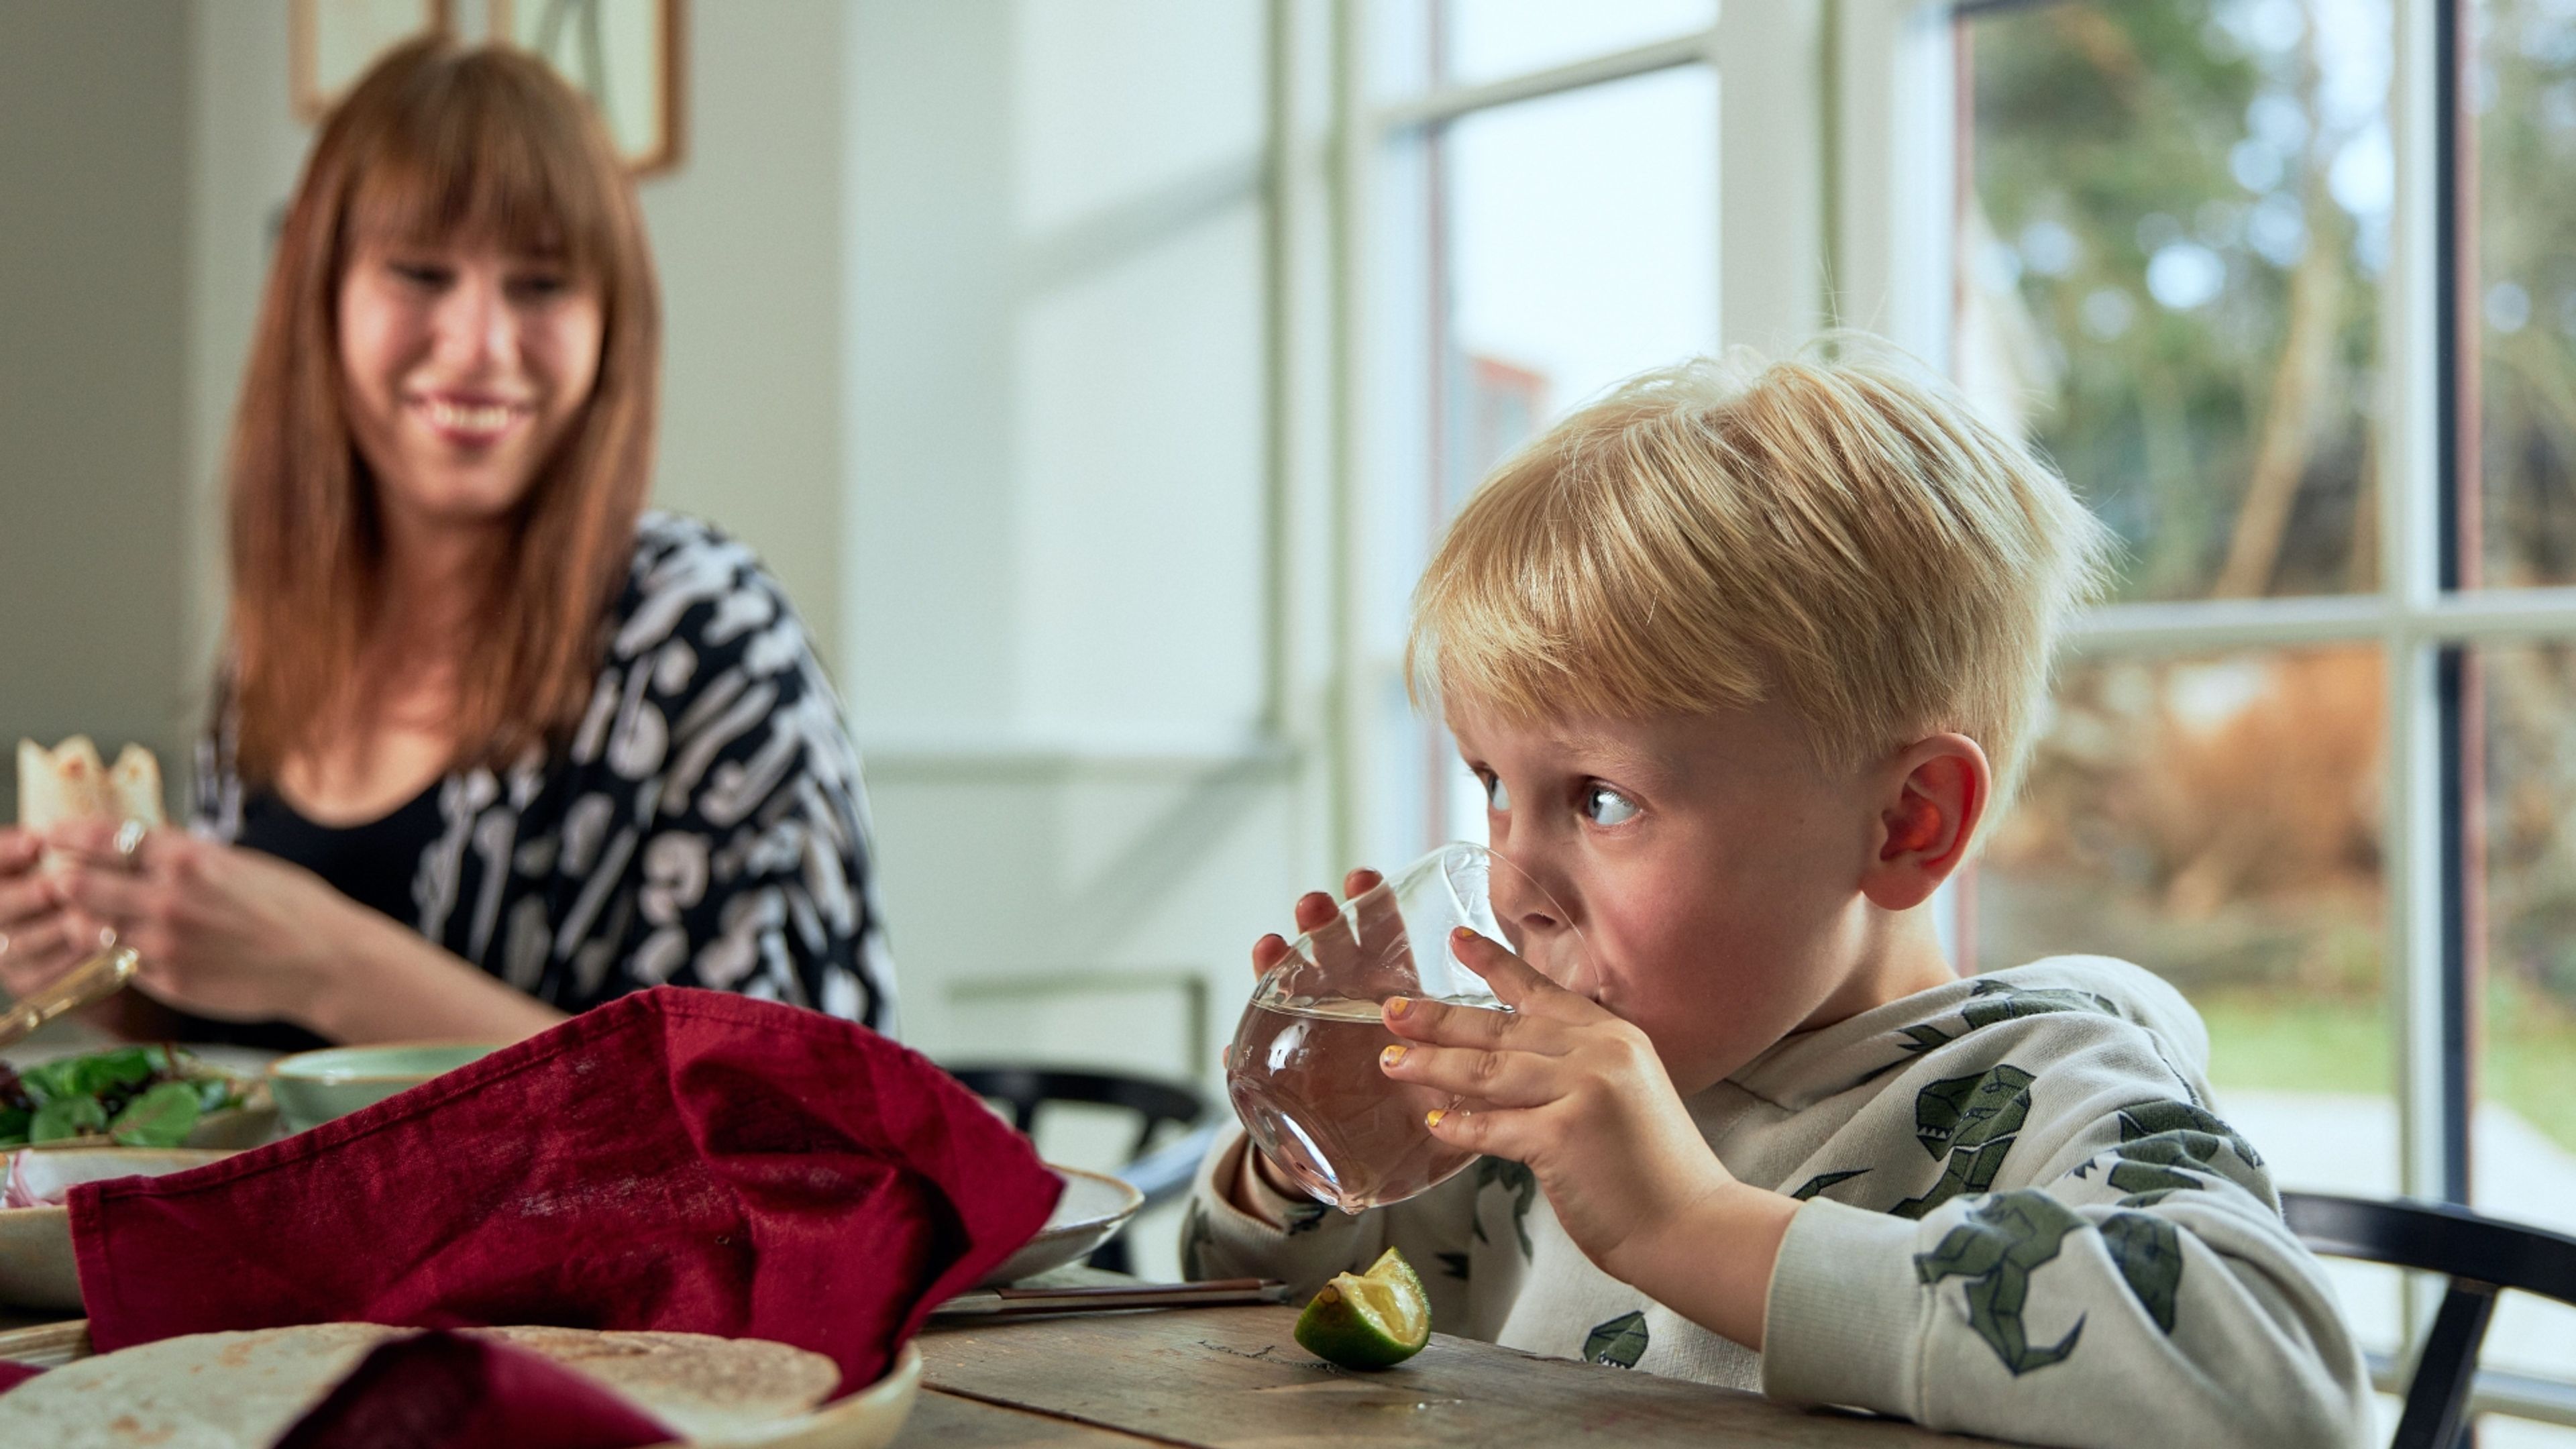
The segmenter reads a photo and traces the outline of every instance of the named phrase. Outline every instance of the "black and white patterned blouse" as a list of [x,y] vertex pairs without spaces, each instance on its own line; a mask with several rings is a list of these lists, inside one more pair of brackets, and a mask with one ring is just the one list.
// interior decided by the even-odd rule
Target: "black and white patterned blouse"
[[[382,820],[341,830],[306,822],[271,791],[244,798],[226,719],[200,744],[195,828],[201,835],[286,857],[521,991],[573,1013],[652,984],[703,986],[806,1006],[892,1032],[895,988],[870,867],[870,830],[857,758],[834,695],[784,594],[747,548],[699,521],[653,511],[642,517],[630,579],[607,618],[607,652],[587,711],[568,748],[498,773],[482,767],[450,774]],[[310,1035],[281,1024],[188,1023],[203,1039],[292,1047]]]

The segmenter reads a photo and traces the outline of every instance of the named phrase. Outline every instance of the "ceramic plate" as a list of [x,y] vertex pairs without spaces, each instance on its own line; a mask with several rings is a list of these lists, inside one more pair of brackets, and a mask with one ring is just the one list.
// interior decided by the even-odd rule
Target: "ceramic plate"
[[[0,1210],[0,1303],[15,1307],[77,1312],[82,1306],[68,1228],[67,1208],[53,1206]],[[50,1145],[30,1150],[40,1153],[58,1152],[90,1164],[102,1158],[127,1160],[110,1176],[130,1172],[149,1172],[155,1175],[202,1166],[231,1155],[228,1150],[172,1149]],[[85,1169],[76,1174],[79,1180],[97,1180],[98,1175]],[[9,1154],[0,1153],[0,1164]]]
[[[757,1431],[752,1436],[725,1440],[725,1444],[772,1449],[883,1449],[897,1438],[913,1407],[924,1362],[916,1344],[907,1342],[893,1367],[876,1383],[843,1399],[825,1404],[804,1417]],[[653,1449],[686,1449],[679,1440]]]
[[1066,1188],[1042,1231],[977,1286],[990,1287],[1011,1283],[1081,1260],[1117,1233],[1143,1205],[1143,1196],[1137,1189],[1116,1177],[1050,1164],[1051,1169],[1066,1181]]
[[0,1303],[15,1308],[77,1313],[83,1310],[65,1207],[54,1206],[0,1211]]
[[386,1099],[499,1049],[495,1043],[428,1042],[383,1044],[323,1049],[281,1057],[267,1066],[267,1087],[273,1092],[285,1131],[297,1133]]

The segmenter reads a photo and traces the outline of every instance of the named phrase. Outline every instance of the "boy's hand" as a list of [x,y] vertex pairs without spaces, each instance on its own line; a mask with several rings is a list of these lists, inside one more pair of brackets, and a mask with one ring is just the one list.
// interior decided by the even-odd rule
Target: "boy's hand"
[[[1353,941],[1344,933],[1327,933],[1315,942],[1324,966],[1350,973],[1350,957],[1382,945],[1382,935],[1400,935],[1403,925],[1390,899],[1361,922],[1366,941]],[[1341,908],[1328,893],[1314,890],[1299,898],[1292,909],[1292,918],[1300,934],[1312,933],[1338,917]],[[1297,1185],[1254,1144],[1247,1144],[1247,1165],[1275,1192],[1293,1198],[1312,1198],[1308,1191]],[[1255,975],[1263,975],[1289,956],[1288,941],[1275,932],[1259,938],[1250,953]],[[1378,872],[1363,868],[1348,872],[1343,883],[1345,900],[1362,895],[1383,882]]]
[[1588,999],[1557,986],[1497,943],[1462,929],[1452,940],[1458,958],[1485,979],[1512,1013],[1402,998],[1386,1003],[1384,1023],[1408,1044],[1387,1049],[1381,1067],[1392,1078],[1446,1090],[1467,1100],[1462,1109],[1433,1114],[1432,1135],[1453,1145],[1529,1165],[1570,1238],[1603,1270],[1735,1341],[1758,1348],[1769,1275],[1796,1201],[1737,1182],[1718,1161],[1676,1092],[1645,1033]]

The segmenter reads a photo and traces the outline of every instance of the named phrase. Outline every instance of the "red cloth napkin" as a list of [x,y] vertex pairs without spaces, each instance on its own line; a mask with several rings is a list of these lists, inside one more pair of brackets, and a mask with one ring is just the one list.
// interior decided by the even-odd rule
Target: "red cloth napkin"
[[14,1361],[0,1360],[0,1394],[10,1389],[45,1371],[40,1368]]
[[318,1404],[276,1441],[274,1449],[628,1449],[670,1442],[680,1437],[609,1390],[538,1354],[505,1345],[435,1331],[380,1344]]
[[291,1138],[183,1174],[79,1185],[68,1204],[91,1340],[100,1352],[186,1333],[348,1320],[421,1327],[524,1324],[689,1331],[781,1341],[833,1357],[849,1392],[875,1381],[937,1303],[971,1286],[1041,1228],[1063,1186],[1020,1136],[928,1060],[851,1022],[721,992],[662,988],[630,995],[382,1103]]

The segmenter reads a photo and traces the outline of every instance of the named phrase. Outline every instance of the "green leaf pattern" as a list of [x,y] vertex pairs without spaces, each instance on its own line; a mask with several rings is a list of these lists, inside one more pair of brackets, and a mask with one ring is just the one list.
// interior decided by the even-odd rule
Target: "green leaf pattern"
[[1479,1160],[1475,1170],[1477,1204],[1472,1233],[1477,1241],[1489,1241],[1483,1220],[1482,1199],[1485,1188],[1499,1185],[1511,1194],[1512,1221],[1523,1260],[1527,1262],[1534,1257],[1534,1245],[1527,1226],[1527,1217],[1536,1200],[1537,1188],[1534,1173],[1524,1164],[1500,1158],[1488,1157]]
[[1209,1276],[1205,1270],[1204,1251],[1214,1243],[1214,1234],[1203,1204],[1193,1196],[1185,1212],[1180,1258],[1183,1280],[1200,1281]]
[[[2218,1178],[2242,1179],[2223,1165],[2222,1154],[2231,1153],[2248,1168],[2261,1168],[2262,1160],[2250,1143],[2219,1118],[2189,1103],[2165,1100],[2124,1108],[2117,1116],[2122,1141],[2103,1155],[2109,1159],[2104,1181],[2123,1194],[2123,1207],[2151,1207],[2174,1191],[2205,1189]],[[2100,1158],[2077,1169],[2077,1176],[2088,1176],[2103,1163]]]
[[1813,1177],[1790,1194],[1794,1199],[1802,1201],[1810,1199],[1839,1183],[1866,1175],[1868,1168],[1822,1173]]
[[2087,1225],[2079,1214],[2042,1190],[2022,1189],[1996,1194],[1970,1211],[1965,1221],[1948,1232],[1934,1251],[1914,1256],[1919,1280],[1929,1285],[1954,1276],[1968,1279],[1964,1292],[1971,1327],[2015,1377],[2063,1361],[2075,1347],[2084,1326],[2081,1318],[2055,1345],[2031,1345],[2022,1318],[2033,1270],[2058,1257],[2065,1236]]
[[1970,999],[1960,1012],[1964,1028],[1955,1034],[1927,1024],[1918,1024],[1900,1029],[1908,1053],[1932,1050],[1977,1029],[2018,1018],[2058,1012],[2089,1012],[2118,1016],[2116,1004],[2097,994],[2070,988],[2029,988],[1987,977],[1971,984]]
[[1960,1194],[1983,1192],[1991,1186],[2030,1110],[2033,1074],[2008,1064],[1998,1064],[1981,1074],[1940,1080],[1918,1092],[1916,1105],[1917,1139],[1936,1160],[1947,1153],[1943,1175],[1926,1193],[1891,1207],[1893,1215],[1917,1220]]
[[1631,1311],[1595,1326],[1586,1335],[1581,1356],[1588,1362],[1633,1370],[1649,1347],[1649,1332],[1643,1311]]
[[2172,1334],[2184,1262],[2179,1233],[2174,1223],[2139,1212],[2114,1212],[2098,1226],[2104,1243],[2129,1289],[2164,1333]]

